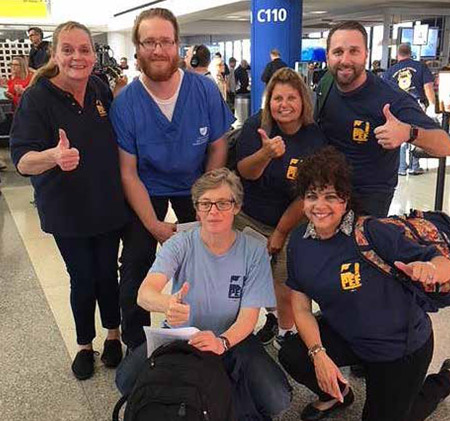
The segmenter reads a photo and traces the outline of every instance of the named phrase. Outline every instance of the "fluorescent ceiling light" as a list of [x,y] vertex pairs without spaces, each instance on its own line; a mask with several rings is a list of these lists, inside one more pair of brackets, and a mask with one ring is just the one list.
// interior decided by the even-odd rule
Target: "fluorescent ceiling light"
[[317,15],[329,13],[326,11],[318,10],[320,11],[311,11],[310,14],[317,14]]

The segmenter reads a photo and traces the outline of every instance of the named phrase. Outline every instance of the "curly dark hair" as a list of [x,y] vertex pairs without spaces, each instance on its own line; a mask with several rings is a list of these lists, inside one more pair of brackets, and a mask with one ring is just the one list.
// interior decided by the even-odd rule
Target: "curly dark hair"
[[330,185],[334,187],[339,197],[350,202],[352,191],[351,170],[346,160],[345,155],[338,151],[333,146],[328,146],[323,148],[316,153],[307,157],[299,164],[297,181],[296,185],[296,189],[298,196],[303,199],[308,191],[315,189],[322,190]]

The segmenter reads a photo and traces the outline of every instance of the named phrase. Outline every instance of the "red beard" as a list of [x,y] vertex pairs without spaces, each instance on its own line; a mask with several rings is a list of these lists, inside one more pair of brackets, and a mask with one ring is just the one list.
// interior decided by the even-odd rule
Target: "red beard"
[[[177,55],[171,58],[150,59],[149,58],[145,59],[140,57],[138,61],[142,71],[151,81],[161,82],[169,80],[174,73],[178,70],[179,57],[177,53]],[[161,62],[163,62],[167,65],[161,66]],[[158,63],[158,65],[154,64]]]

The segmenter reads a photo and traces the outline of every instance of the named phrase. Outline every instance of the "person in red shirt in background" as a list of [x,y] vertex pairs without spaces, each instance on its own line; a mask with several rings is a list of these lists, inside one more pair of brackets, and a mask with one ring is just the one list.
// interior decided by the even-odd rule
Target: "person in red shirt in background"
[[14,110],[17,107],[20,99],[24,91],[30,83],[32,77],[32,73],[28,71],[27,63],[25,58],[17,56],[12,58],[11,67],[11,76],[7,82],[7,90],[4,95],[9,99],[13,101]]

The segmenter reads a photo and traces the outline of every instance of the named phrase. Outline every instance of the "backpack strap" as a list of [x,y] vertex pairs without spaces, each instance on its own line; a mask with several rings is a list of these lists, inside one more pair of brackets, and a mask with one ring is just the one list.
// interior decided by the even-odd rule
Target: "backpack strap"
[[119,421],[119,414],[121,409],[127,401],[128,397],[128,395],[123,395],[117,402],[114,407],[112,415],[112,421]]

